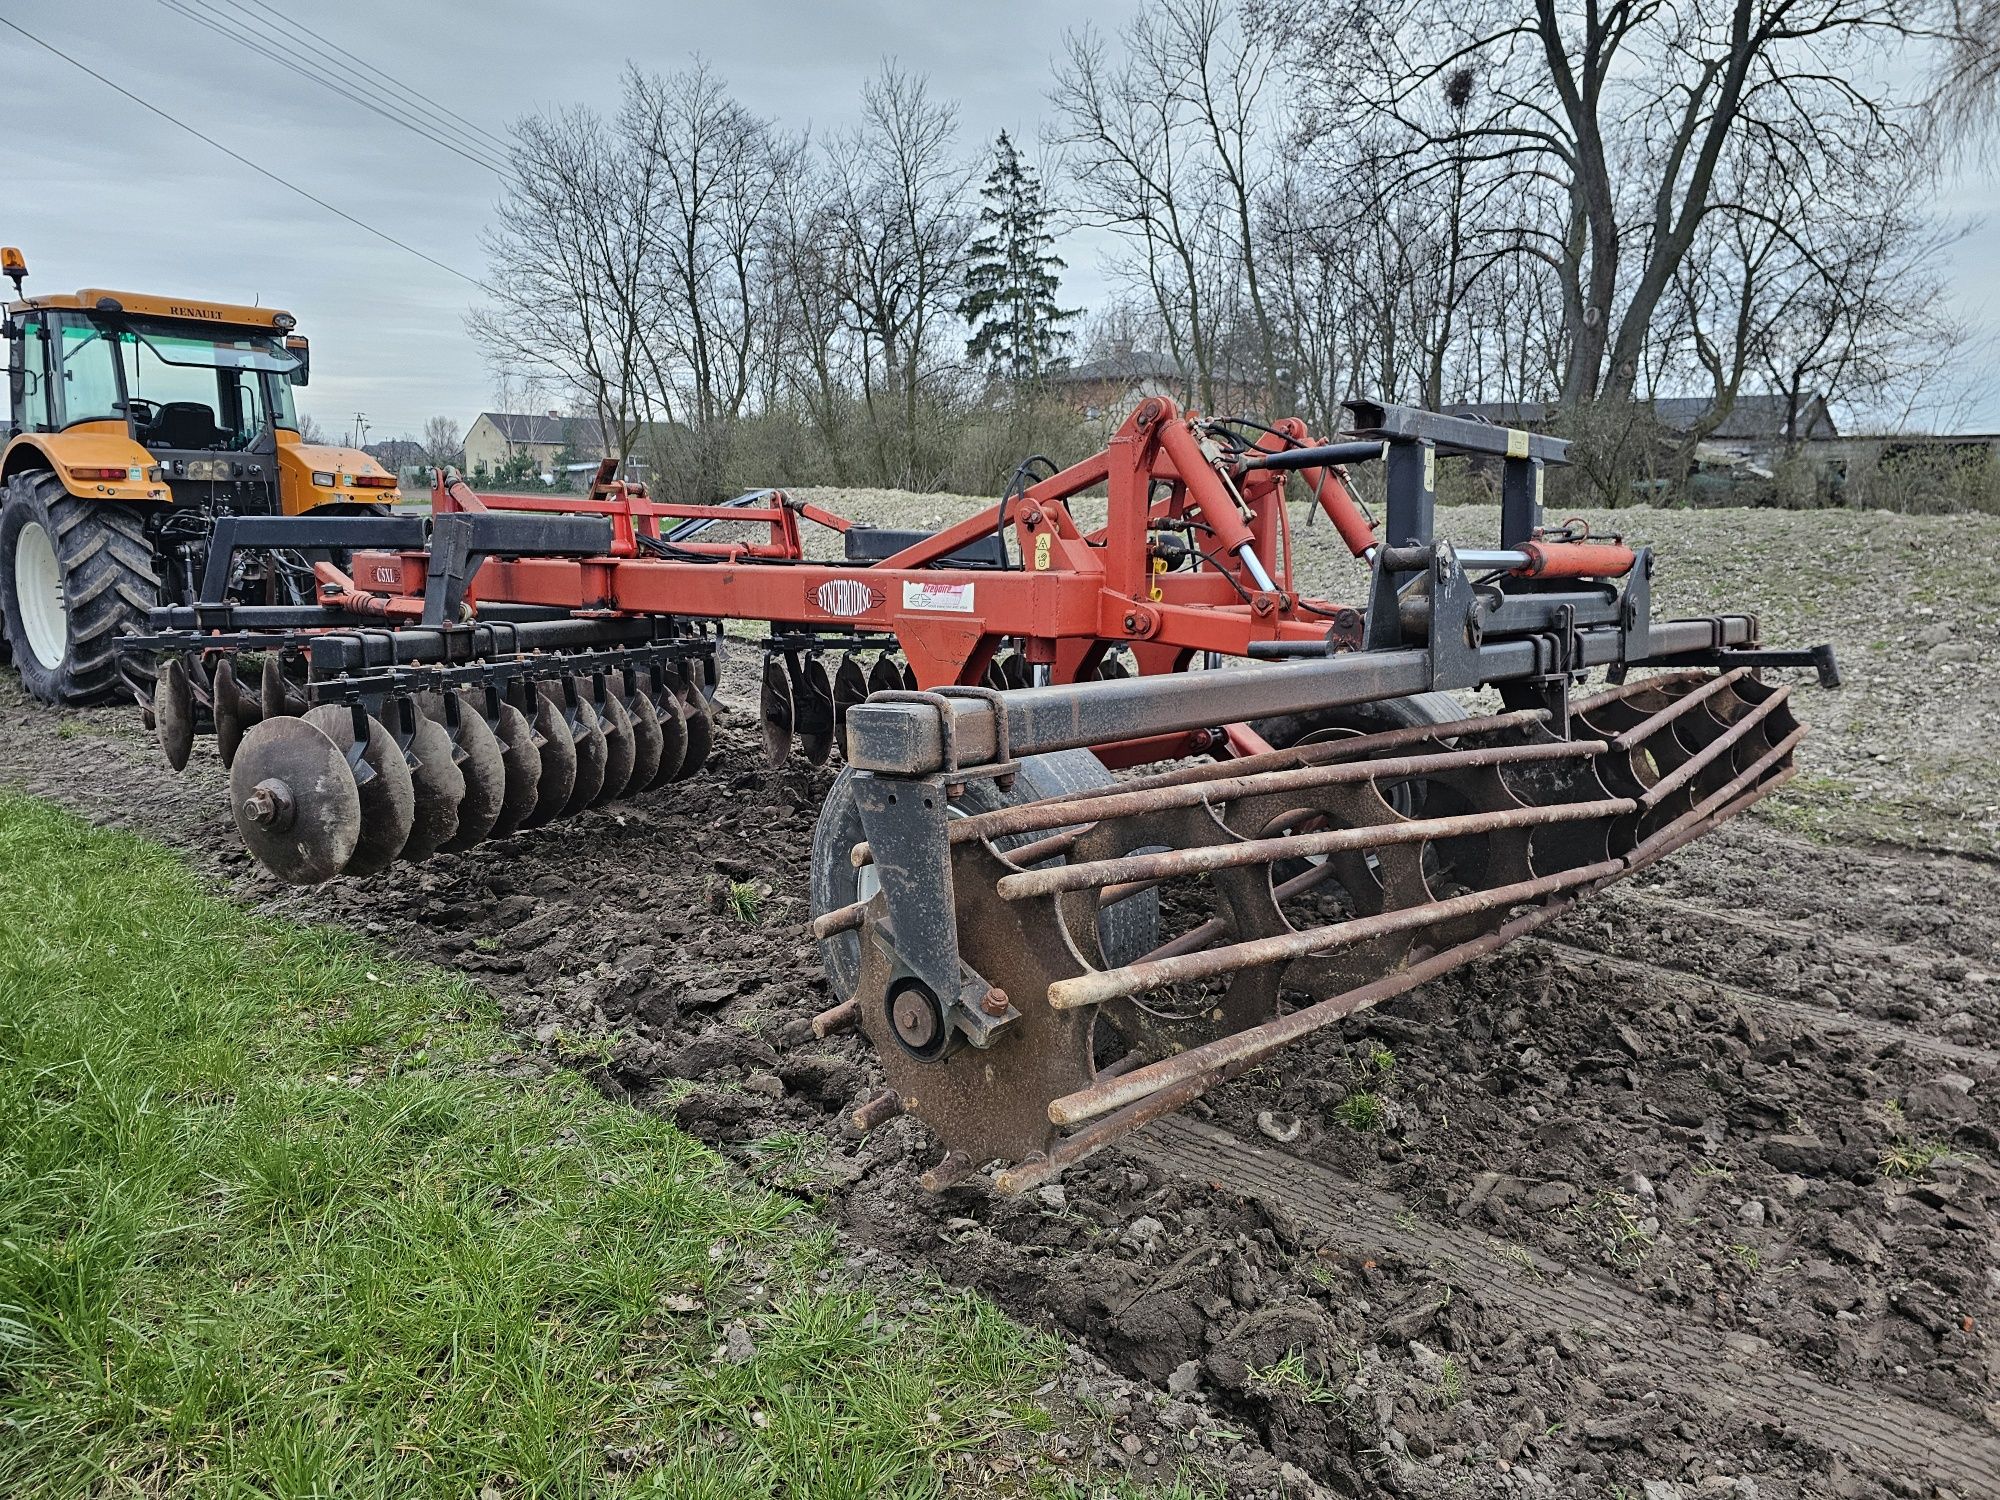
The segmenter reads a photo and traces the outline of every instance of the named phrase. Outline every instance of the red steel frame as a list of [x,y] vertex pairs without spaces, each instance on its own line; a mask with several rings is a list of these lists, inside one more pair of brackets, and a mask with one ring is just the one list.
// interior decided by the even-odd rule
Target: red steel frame
[[[953,551],[997,533],[1002,505],[990,506],[874,565],[812,562],[804,554],[801,519],[844,533],[854,522],[774,491],[768,504],[730,507],[655,502],[639,486],[610,479],[608,462],[588,497],[480,496],[462,483],[439,483],[432,494],[435,510],[506,510],[607,515],[613,522],[613,546],[603,558],[490,558],[475,577],[467,599],[561,607],[581,612],[759,620],[781,627],[894,635],[921,687],[978,683],[1001,642],[1017,638],[1029,663],[1048,665],[1055,683],[1092,675],[1110,645],[1130,645],[1142,671],[1177,671],[1200,651],[1245,656],[1256,641],[1320,641],[1347,610],[1296,593],[1279,472],[1252,471],[1232,488],[1191,424],[1164,398],[1141,404],[1101,452],[1029,487],[1004,504],[1022,567],[1005,570],[943,566]],[[359,553],[352,574],[377,596],[420,595],[424,589],[426,553]],[[1303,471],[1306,482],[1357,555],[1375,539],[1340,469]],[[662,524],[692,519],[765,525],[766,542],[676,542],[673,557],[650,556],[641,539],[659,541]],[[1151,542],[1154,528],[1192,523],[1204,558],[1198,569],[1165,571]],[[1086,533],[1071,514],[1069,501],[1100,484],[1108,491],[1107,524]],[[1312,441],[1302,422],[1288,418],[1259,442],[1264,452]],[[1261,590],[1236,554],[1247,539],[1277,588]]]
[[[607,460],[588,498],[478,495],[460,481],[435,485],[436,510],[505,510],[607,515],[613,526],[613,546],[601,558],[489,558],[472,581],[467,600],[537,605],[595,614],[758,620],[780,627],[893,635],[921,687],[979,684],[998,647],[1010,637],[1058,683],[1093,676],[1108,648],[1130,646],[1142,673],[1180,671],[1199,652],[1248,656],[1253,643],[1291,640],[1358,644],[1358,613],[1295,591],[1281,471],[1237,469],[1170,400],[1152,397],[1127,418],[1104,450],[873,565],[810,562],[803,551],[801,519],[844,533],[855,522],[774,491],[766,504],[735,507],[655,503],[641,486],[615,480]],[[352,571],[386,614],[424,590],[427,553],[358,553]],[[1357,557],[1377,540],[1340,467],[1299,470],[1309,490]],[[672,556],[654,555],[645,544],[661,540],[661,523],[693,519],[768,526],[764,543],[676,541]],[[998,532],[1003,509],[1022,563],[1018,569],[974,569],[944,564],[955,550]],[[1198,568],[1168,570],[1154,533],[1186,526],[1203,556]],[[1101,484],[1108,494],[1107,524],[1085,533],[1071,513],[1070,501]],[[1315,444],[1302,421],[1290,417],[1274,425],[1257,443],[1262,453]],[[1247,542],[1275,587],[1263,590],[1238,554]],[[1542,558],[1568,549],[1541,544]]]

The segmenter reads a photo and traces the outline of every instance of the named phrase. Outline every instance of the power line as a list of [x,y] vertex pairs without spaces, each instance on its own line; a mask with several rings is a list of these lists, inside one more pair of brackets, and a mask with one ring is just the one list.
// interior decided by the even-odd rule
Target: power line
[[490,290],[484,283],[318,197],[286,178],[266,168],[124,87],[6,17],[0,17],[0,23],[162,119],[209,145],[260,175],[368,233],[482,290]]
[[425,128],[336,79],[326,77],[314,70],[312,59],[291,49],[282,41],[267,42],[265,38],[236,31],[225,18],[202,13],[183,0],[159,0],[164,7],[282,67],[299,70],[307,79],[387,120],[408,129],[480,167],[505,177],[509,170],[495,161],[475,154]]
[[[453,121],[458,127],[452,132],[474,145],[504,157],[509,148],[506,142],[440,102],[436,101],[344,47],[285,14],[263,0],[251,0],[260,10],[265,11],[286,29],[314,40],[389,84],[411,100],[442,127],[450,128]],[[242,0],[225,0],[236,10],[246,11]]]
[[[329,42],[272,9],[271,13],[284,28],[318,39],[309,42],[281,33],[269,20],[250,11],[240,0],[222,0],[241,16],[241,21],[220,14],[215,0],[191,0],[226,25],[250,25],[258,29],[242,34],[281,48],[294,57],[309,56],[308,68],[316,63],[329,76],[345,85],[364,86],[355,75],[356,68],[382,79],[407,97],[408,103],[385,92],[382,98],[361,100],[380,114],[385,106],[397,122],[406,124],[460,154],[468,154],[505,176],[506,147],[469,123],[453,124],[454,118],[354,53]],[[414,117],[406,113],[414,107]]]

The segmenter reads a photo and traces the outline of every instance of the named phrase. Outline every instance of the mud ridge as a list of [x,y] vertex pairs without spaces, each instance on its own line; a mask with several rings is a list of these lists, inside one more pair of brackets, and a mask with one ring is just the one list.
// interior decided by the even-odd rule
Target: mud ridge
[[1558,937],[1535,935],[1521,939],[1522,945],[1547,950],[1564,966],[1585,975],[1599,967],[1640,979],[1667,981],[1707,990],[1736,1003],[1822,1031],[1851,1033],[1884,1045],[1893,1045],[1955,1061],[2000,1067],[2000,1051],[1955,1043],[1917,1030],[1830,1007],[1770,995],[1675,966],[1622,957]]
[[1421,1221],[1399,1197],[1354,1182],[1291,1154],[1258,1147],[1196,1120],[1172,1117],[1146,1128],[1139,1137],[1149,1158],[1185,1176],[1268,1203],[1290,1213],[1308,1237],[1351,1253],[1381,1251],[1439,1266],[1451,1279],[1542,1327],[1581,1330],[1616,1350],[1621,1363],[1727,1417],[1905,1474],[1925,1474],[1974,1494],[1988,1494],[2000,1473],[2000,1433],[1985,1431],[1908,1399],[1863,1388],[1835,1387],[1788,1364],[1762,1339],[1682,1319],[1665,1324],[1658,1305],[1590,1269],[1567,1267],[1520,1246],[1501,1246],[1488,1237]]

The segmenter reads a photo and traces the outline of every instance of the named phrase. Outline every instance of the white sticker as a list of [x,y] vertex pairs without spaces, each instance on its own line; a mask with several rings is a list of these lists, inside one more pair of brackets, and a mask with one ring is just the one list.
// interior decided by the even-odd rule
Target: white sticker
[[971,583],[934,583],[906,580],[903,584],[903,607],[910,610],[939,612],[972,613],[975,607],[975,585]]

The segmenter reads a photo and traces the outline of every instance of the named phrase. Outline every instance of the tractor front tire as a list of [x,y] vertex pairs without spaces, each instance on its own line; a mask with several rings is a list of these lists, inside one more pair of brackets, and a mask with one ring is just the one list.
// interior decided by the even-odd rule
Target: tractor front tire
[[0,622],[24,687],[31,696],[52,704],[84,704],[110,700],[123,694],[117,651],[118,636],[145,625],[147,610],[157,604],[159,589],[152,548],[145,536],[141,514],[131,505],[72,496],[51,473],[30,471],[9,479],[0,505]]

